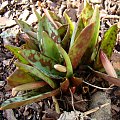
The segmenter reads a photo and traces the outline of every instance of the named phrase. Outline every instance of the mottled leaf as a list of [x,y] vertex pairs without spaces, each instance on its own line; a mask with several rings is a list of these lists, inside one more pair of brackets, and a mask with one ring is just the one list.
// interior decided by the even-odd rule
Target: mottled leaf
[[15,86],[21,85],[26,83],[35,82],[34,76],[33,78],[30,74],[23,71],[19,69],[16,69],[7,79],[8,84],[12,87],[17,87]]
[[94,28],[94,23],[91,23],[91,24],[84,28],[76,39],[73,45],[70,49],[68,54],[70,58],[72,65],[74,69],[78,66],[79,63],[87,48],[89,44],[93,34]]
[[85,7],[84,8],[81,13],[81,17],[83,21],[85,27],[86,26],[88,25],[91,18],[92,18],[93,12],[94,11],[92,7],[92,5],[91,5],[87,2]]
[[10,45],[6,45],[5,47],[12,52],[19,61],[25,64],[26,64],[30,63],[18,52],[21,50],[20,47],[18,47]]
[[43,31],[47,32],[50,37],[57,43],[60,43],[61,41],[60,36],[59,38],[58,32],[56,28],[54,26],[49,20],[46,16],[43,16],[39,22],[38,25],[38,31],[37,35],[38,41],[40,45],[39,46],[41,50],[41,46],[43,38],[41,37],[43,37],[42,34]]
[[19,107],[20,106],[21,106],[32,103],[32,102],[36,102],[42,99],[48,98],[49,97],[54,96],[58,94],[59,94],[60,90],[58,89],[55,90],[41,94],[40,93],[39,91],[35,91],[29,92],[25,94],[24,94],[21,96],[17,96],[13,98],[11,98],[5,101],[1,104],[0,110],[10,109]]
[[18,68],[26,72],[31,73],[36,76],[40,78],[49,84],[52,88],[56,88],[56,85],[51,78],[48,77],[38,70],[37,68],[27,65],[17,62],[16,63],[15,62],[16,66],[20,67]]
[[59,45],[58,44],[58,48],[65,61],[66,66],[67,70],[67,72],[66,77],[69,78],[73,76],[73,71],[71,62],[69,57],[65,50]]
[[38,69],[44,74],[49,77],[59,79],[63,78],[61,77],[66,75],[63,73],[61,73],[54,69],[54,65],[57,63],[55,62],[51,59],[45,56],[39,52],[38,52],[34,50],[22,50],[21,53],[30,63],[31,64]]
[[114,25],[108,29],[108,30],[105,34],[102,40],[100,48],[101,49],[105,52],[108,58],[110,58],[112,54],[114,46],[115,46],[116,41],[117,37],[117,32],[118,34],[117,29],[117,24]]
[[90,22],[92,23],[93,21],[95,23],[94,28],[94,33],[92,37],[89,45],[85,53],[85,55],[84,55],[82,60],[83,64],[88,63],[92,62],[90,61],[93,60],[94,60],[95,56],[95,55],[93,55],[94,57],[92,58],[91,59],[91,55],[94,54],[96,53],[95,49],[96,51],[95,46],[96,44],[98,39],[100,24],[100,17],[99,8],[96,4],[95,9],[93,15]]
[[60,63],[61,59],[60,54],[57,47],[55,41],[54,43],[53,39],[51,39],[47,33],[43,31],[42,33],[43,39],[42,48],[44,55],[45,55],[57,62]]
[[[99,50],[100,52],[100,49],[107,55],[107,56],[109,60],[112,54],[113,50],[113,49],[115,45],[117,36],[117,25],[116,24],[114,25],[107,30],[101,42],[100,48]],[[99,56],[99,52],[97,56],[96,58],[95,65],[94,64],[95,69],[99,69],[103,68],[103,67],[100,60]]]

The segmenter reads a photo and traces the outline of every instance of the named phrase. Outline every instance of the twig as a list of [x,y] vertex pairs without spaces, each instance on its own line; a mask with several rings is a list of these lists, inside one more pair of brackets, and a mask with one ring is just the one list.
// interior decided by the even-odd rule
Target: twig
[[73,94],[70,88],[69,88],[71,96],[71,100],[72,106],[74,111],[76,111],[74,105],[74,99]]
[[104,88],[97,86],[91,84],[85,81],[82,82],[90,86],[97,88],[97,89],[106,90],[113,89],[111,88]]
[[106,103],[102,105],[101,105],[98,107],[92,109],[86,112],[84,112],[84,116],[86,116],[99,110],[99,109],[104,107],[110,104],[111,103]]
[[53,102],[55,106],[55,109],[58,114],[60,114],[60,110],[58,102],[56,98],[54,97],[56,96],[52,96]]

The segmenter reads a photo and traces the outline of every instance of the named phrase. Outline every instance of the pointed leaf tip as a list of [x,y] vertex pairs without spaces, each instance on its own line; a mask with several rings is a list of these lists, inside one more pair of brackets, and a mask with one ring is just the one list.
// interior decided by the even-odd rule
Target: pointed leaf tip
[[102,64],[106,71],[108,75],[111,75],[109,76],[117,78],[117,76],[116,72],[113,67],[111,63],[104,52],[101,50],[100,51],[100,57]]

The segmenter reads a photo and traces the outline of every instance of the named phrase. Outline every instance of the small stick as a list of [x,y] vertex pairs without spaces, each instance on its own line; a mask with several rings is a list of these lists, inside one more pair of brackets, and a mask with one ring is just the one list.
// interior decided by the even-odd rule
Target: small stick
[[106,90],[113,89],[111,88],[104,88],[97,86],[91,84],[85,81],[82,82],[90,86],[97,88],[97,89]]
[[106,103],[102,105],[101,105],[98,107],[92,109],[86,112],[84,112],[84,116],[86,116],[99,110],[99,109],[104,107],[110,104],[111,103]]

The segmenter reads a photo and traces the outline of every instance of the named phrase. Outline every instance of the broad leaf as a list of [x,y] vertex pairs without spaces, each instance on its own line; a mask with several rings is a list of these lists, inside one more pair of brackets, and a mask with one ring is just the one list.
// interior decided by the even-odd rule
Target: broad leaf
[[31,73],[36,76],[40,78],[49,84],[52,88],[56,88],[57,86],[56,85],[51,78],[48,77],[41,72],[37,69],[34,67],[27,65],[17,62],[16,63],[15,62],[16,66],[20,67],[18,68],[26,72]]
[[[46,16],[43,16],[39,22],[38,25],[38,30],[37,37],[38,35],[37,39],[38,37],[38,42],[41,44],[42,44],[42,36],[43,38],[42,33],[43,31],[47,32],[50,37],[57,43],[60,43],[61,41],[60,36],[59,38],[58,32],[56,28],[54,26],[49,20]],[[40,46],[41,49],[41,45]]]
[[70,49],[68,54],[70,58],[72,65],[74,69],[78,66],[79,63],[87,48],[89,44],[93,34],[94,28],[94,23],[91,23],[91,24],[84,28],[76,39],[73,45]]
[[101,49],[105,52],[108,58],[110,58],[112,54],[114,46],[115,46],[116,41],[117,37],[117,32],[118,34],[117,29],[117,24],[114,25],[108,29],[108,30],[105,34],[102,40],[100,48]]
[[97,52],[95,48],[95,46],[97,42],[99,33],[100,23],[100,17],[99,8],[96,4],[95,9],[93,15],[90,22],[92,23],[93,21],[95,23],[94,28],[94,33],[91,39],[91,41],[86,51],[84,56],[83,57],[82,62],[83,64],[88,63],[90,63],[93,59],[94,61],[95,56],[96,55],[93,55],[94,57],[91,58],[91,55],[96,53]]
[[75,40],[83,29],[84,29],[84,25],[82,20],[80,16],[76,24],[75,23],[75,27],[72,34],[70,45],[71,48]]
[[21,53],[29,62],[31,64],[36,68],[40,70],[41,72],[47,76],[52,78],[61,79],[63,75],[64,76],[65,76],[64,73],[61,73],[57,71],[54,69],[54,65],[58,63],[54,62],[55,61],[45,56],[39,52],[38,52],[34,50],[22,50]]
[[87,2],[85,7],[84,8],[81,13],[81,17],[83,21],[85,27],[86,26],[88,25],[91,18],[92,18],[93,12],[94,11],[92,7],[92,5],[91,5]]
[[33,79],[35,78],[30,75],[30,74],[23,71],[19,69],[16,69],[7,79],[8,83],[11,87],[15,87],[19,85],[20,85],[27,83],[34,82],[37,80]]
[[24,94],[21,96],[17,96],[13,98],[11,98],[5,101],[1,104],[0,110],[10,109],[19,107],[20,106],[21,106],[32,103],[32,102],[36,102],[42,99],[48,98],[49,97],[54,96],[58,94],[59,94],[60,90],[58,89],[48,92],[40,94],[40,92],[39,91],[35,91],[29,92],[25,94]]
[[61,60],[60,54],[57,47],[55,41],[54,43],[53,39],[51,39],[47,33],[43,31],[42,33],[43,39],[42,48],[44,55],[48,56],[50,58],[59,63]]
[[59,45],[58,44],[58,48],[65,61],[66,66],[67,70],[67,72],[66,77],[69,78],[73,76],[73,71],[71,62],[69,57],[65,50]]
[[[115,45],[117,36],[117,25],[116,24],[112,26],[112,27],[107,30],[102,40],[99,51],[100,51],[100,48],[107,56],[109,60],[112,54],[113,50],[113,49]],[[103,68],[99,57],[99,52],[96,58],[95,65],[94,64],[95,69],[99,69]]]
[[30,63],[18,52],[21,50],[20,47],[18,47],[10,45],[6,45],[5,47],[12,52],[19,61],[25,64],[26,64]]

